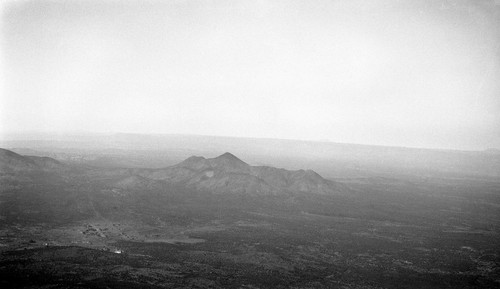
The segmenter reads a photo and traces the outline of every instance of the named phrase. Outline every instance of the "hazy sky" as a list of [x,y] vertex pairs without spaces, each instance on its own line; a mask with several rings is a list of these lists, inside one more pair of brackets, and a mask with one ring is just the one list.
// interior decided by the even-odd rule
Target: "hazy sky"
[[185,0],[169,1],[39,1],[4,1],[1,8],[1,47],[0,78],[2,82],[0,105],[0,132],[39,131],[71,131],[171,133],[325,140],[354,143],[465,149],[481,149],[500,146],[500,1],[392,1],[314,0],[292,1]]

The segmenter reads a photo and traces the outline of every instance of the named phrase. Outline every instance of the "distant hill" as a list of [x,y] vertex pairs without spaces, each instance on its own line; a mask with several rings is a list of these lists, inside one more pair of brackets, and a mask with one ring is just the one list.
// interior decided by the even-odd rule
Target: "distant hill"
[[500,178],[500,154],[497,149],[481,151],[469,151],[396,147],[310,141],[187,135],[135,134],[48,134],[5,135],[0,141],[0,147],[8,147],[22,155],[48,156],[65,162],[107,168],[162,168],[176,164],[192,155],[215,156],[228,151],[253,164],[287,168],[293,170],[309,168],[328,178],[370,177],[374,175],[386,177],[417,175],[424,176],[482,178],[486,177],[496,179]]
[[219,193],[247,194],[256,195],[275,195],[284,193],[301,192],[330,195],[343,193],[348,190],[341,184],[325,179],[315,172],[311,170],[299,170],[293,171],[266,166],[251,166],[230,153],[225,153],[215,158],[211,158],[207,159],[203,157],[193,156],[178,164],[164,169],[148,170],[143,170],[140,175],[147,178],[158,180],[162,180],[170,183],[181,184],[198,190]]
[[58,169],[63,167],[64,165],[58,161],[54,159],[47,157],[27,156],[23,156],[8,150],[0,148],[0,172],[5,173],[12,172],[16,172],[30,170],[45,170]]
[[[308,193],[326,195],[333,195],[345,193],[349,190],[342,184],[324,178],[312,170],[289,170],[267,166],[252,166],[230,153],[225,153],[215,158],[208,158],[193,156],[173,166],[160,169],[143,169],[97,170],[96,179],[108,179],[109,185],[116,188],[136,190],[158,188],[164,184],[179,185],[185,188],[216,193],[221,193],[255,195],[279,195],[289,193]],[[51,157],[29,156],[24,156],[5,149],[0,149],[0,173],[14,173],[29,171],[60,171],[67,166]]]

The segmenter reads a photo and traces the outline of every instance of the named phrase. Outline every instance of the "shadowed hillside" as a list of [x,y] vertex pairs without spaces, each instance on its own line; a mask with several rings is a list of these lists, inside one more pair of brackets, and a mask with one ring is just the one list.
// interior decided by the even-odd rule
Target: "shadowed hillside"
[[60,169],[64,167],[62,163],[52,158],[47,157],[29,156],[23,156],[8,150],[0,148],[0,172],[4,173],[9,172],[13,172],[31,170],[43,170]]
[[254,195],[273,195],[285,193],[296,193],[298,192],[316,194],[338,194],[347,192],[347,188],[340,184],[323,178],[312,170],[303,171],[305,170],[292,171],[265,166],[251,166],[230,153],[225,153],[215,158],[207,159],[200,157],[191,157],[180,163],[171,167],[165,169],[151,170],[142,172],[141,175],[152,179],[161,180],[173,183],[182,184],[190,188],[217,193],[249,194]]

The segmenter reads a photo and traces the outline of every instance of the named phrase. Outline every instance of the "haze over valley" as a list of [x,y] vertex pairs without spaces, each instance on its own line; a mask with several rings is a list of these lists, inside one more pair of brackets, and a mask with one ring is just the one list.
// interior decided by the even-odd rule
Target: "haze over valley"
[[[4,143],[17,146],[1,150],[0,159],[1,190],[0,197],[1,250],[0,274],[4,286],[75,286],[85,288],[117,287],[158,288],[236,288],[248,286],[259,288],[313,288],[358,287],[389,288],[413,287],[454,288],[491,288],[498,284],[500,274],[498,245],[500,196],[498,174],[500,154],[493,151],[473,152],[412,149],[265,139],[250,142],[246,139],[191,136],[129,135],[108,135],[52,136],[50,140],[10,140]],[[229,152],[219,152],[224,148],[233,148],[248,155],[252,162]],[[270,151],[256,150],[260,142],[269,144]],[[205,152],[206,158],[198,154],[184,157],[192,151]],[[424,158],[433,165],[425,167],[419,158]],[[323,160],[314,148],[322,148]],[[143,145],[156,142],[154,149]],[[319,171],[330,171],[327,178]],[[295,157],[288,154],[292,151],[298,152]],[[265,165],[257,160],[268,160]]]

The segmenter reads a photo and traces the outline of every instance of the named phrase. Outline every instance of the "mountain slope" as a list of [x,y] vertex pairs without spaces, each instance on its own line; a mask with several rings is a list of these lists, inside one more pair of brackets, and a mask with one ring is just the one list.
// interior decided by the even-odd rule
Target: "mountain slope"
[[215,158],[207,159],[203,157],[193,156],[178,164],[164,169],[150,170],[144,170],[140,175],[147,178],[185,185],[185,186],[199,190],[220,193],[249,194],[264,195],[275,195],[285,193],[303,193],[328,194],[337,194],[346,192],[346,188],[341,184],[325,179],[313,171],[309,170],[306,171],[302,170],[294,171],[264,166],[251,166],[230,153],[225,153]]
[[9,150],[4,149],[0,148],[0,173],[12,173],[21,171],[34,170],[48,170],[63,168],[63,164],[56,160],[48,157],[24,156],[20,155]]
[[33,160],[20,155],[8,150],[0,148],[0,172],[12,172],[24,170],[35,169],[38,167]]

